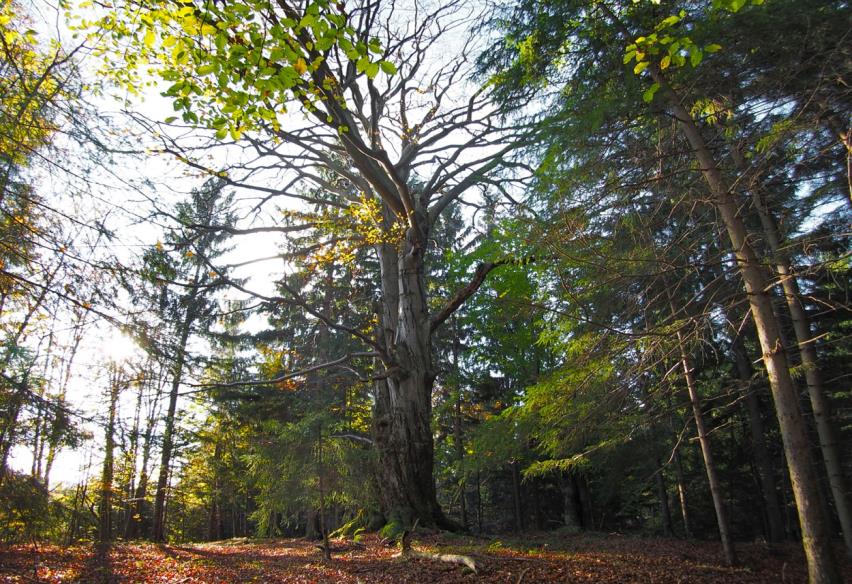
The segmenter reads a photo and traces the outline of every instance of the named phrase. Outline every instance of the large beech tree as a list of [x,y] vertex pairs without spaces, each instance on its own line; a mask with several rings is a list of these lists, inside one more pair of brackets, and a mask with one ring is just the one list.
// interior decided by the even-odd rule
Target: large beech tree
[[[352,334],[365,349],[313,365],[311,371],[344,363],[369,364],[363,374],[374,381],[374,440],[384,513],[389,520],[447,525],[435,496],[430,398],[436,373],[432,347],[432,334],[476,290],[490,270],[509,260],[501,258],[475,266],[469,283],[447,298],[430,299],[426,256],[433,226],[454,202],[476,204],[480,190],[489,188],[510,198],[513,178],[507,176],[508,154],[523,143],[523,127],[506,127],[488,91],[467,85],[474,47],[466,30],[475,14],[464,2],[412,3],[365,1],[337,3],[327,1],[165,2],[146,0],[123,2],[100,23],[121,48],[129,42],[134,50],[123,52],[127,67],[113,69],[122,83],[135,84],[134,72],[149,62],[171,86],[167,91],[186,122],[211,127],[219,141],[229,137],[257,153],[256,162],[228,169],[226,180],[264,194],[255,211],[268,202],[286,210],[274,215],[258,213],[274,223],[229,230],[233,233],[317,231],[317,244],[278,255],[286,261],[354,258],[353,249],[371,247],[380,268],[375,324],[366,326],[351,314],[329,315],[286,283],[279,283],[280,296],[263,295],[235,282],[235,286],[268,302],[295,305],[327,326]],[[164,147],[202,170],[205,166],[176,140],[166,140]],[[523,166],[512,164],[512,176],[517,177]],[[304,379],[297,371],[287,376]]]

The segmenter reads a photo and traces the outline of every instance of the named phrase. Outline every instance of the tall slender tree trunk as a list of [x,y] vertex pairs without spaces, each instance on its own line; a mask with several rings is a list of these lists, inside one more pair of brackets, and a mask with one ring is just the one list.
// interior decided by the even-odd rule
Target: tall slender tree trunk
[[578,510],[578,496],[575,476],[568,474],[562,474],[559,479],[559,484],[562,496],[563,525],[568,531],[575,532],[580,532],[582,524],[580,514]]
[[105,431],[105,455],[102,469],[101,484],[98,511],[98,528],[97,537],[99,542],[108,542],[112,540],[112,497],[114,466],[114,453],[115,441],[114,437],[116,412],[121,381],[118,367],[113,365],[110,373],[109,390],[108,421]]
[[318,429],[317,451],[318,473],[319,497],[319,511],[320,527],[322,538],[324,559],[331,560],[331,550],[328,535],[329,529],[326,504],[325,475],[323,456],[323,443],[322,426],[320,425]]
[[[591,490],[586,475],[578,472],[575,476],[579,498],[581,516],[583,525],[586,530],[593,530],[596,528],[595,521],[595,515]],[[600,526],[602,529],[603,523],[603,514],[601,518]]]
[[[682,366],[704,461],[705,468],[716,514],[717,522],[726,563],[730,565],[735,565],[737,560],[731,536],[729,522],[721,485],[717,472],[709,439],[705,424],[691,362],[686,347],[682,332],[678,330],[677,337]],[[673,315],[676,312],[672,306]]]
[[460,511],[462,526],[466,528],[468,522],[466,496],[466,484],[463,467],[465,451],[463,439],[462,424],[461,401],[461,392],[460,387],[457,390],[454,418],[454,439],[457,463],[459,467],[460,476],[457,483],[459,491],[460,507]]
[[[89,312],[83,312],[78,321],[75,325],[71,345],[64,363],[64,369],[59,384],[59,391],[56,399],[60,405],[64,404],[66,399],[68,386],[69,385],[74,361],[78,351],[80,343],[83,337],[85,322]],[[44,483],[46,488],[49,486],[50,474],[57,452],[62,429],[57,417],[54,420],[48,440],[48,451],[46,455],[44,471]]]
[[36,417],[33,423],[34,430],[33,437],[33,448],[31,470],[30,475],[36,479],[40,478],[42,464],[43,446],[43,437],[42,439],[43,428],[47,423],[43,405],[44,395],[43,387],[41,387],[37,395],[38,399],[36,410]]
[[663,533],[666,537],[671,537],[673,533],[672,526],[670,507],[669,508],[668,491],[666,485],[665,478],[663,474],[663,466],[659,458],[656,462],[658,468],[655,479],[660,507],[661,522]]
[[208,540],[215,541],[222,539],[222,481],[221,477],[222,453],[223,447],[221,439],[217,434],[215,441],[213,460],[213,482],[211,490],[210,509],[208,527]]
[[802,533],[803,546],[808,562],[810,584],[836,584],[841,582],[839,571],[831,546],[831,536],[822,502],[816,473],[813,465],[804,417],[799,407],[796,389],[791,376],[777,318],[774,312],[766,278],[749,238],[735,198],[726,185],[715,159],[691,116],[656,65],[651,65],[648,69],[654,81],[660,85],[662,93],[693,151],[710,191],[713,202],[727,230],[742,278],[760,343],[778,418],[792,486],[797,505]]
[[521,485],[519,467],[518,461],[514,461],[510,463],[512,483],[512,493],[515,528],[515,532],[522,532],[525,528],[523,513]]
[[130,432],[130,440],[128,474],[126,489],[126,497],[129,503],[126,507],[127,511],[123,522],[122,533],[126,535],[129,531],[129,526],[133,520],[134,510],[134,496],[136,488],[136,467],[138,459],[139,448],[140,426],[142,403],[142,398],[145,385],[142,383],[138,383],[137,397],[134,412],[134,418],[133,426]]
[[152,536],[152,540],[158,542],[165,542],[165,510],[166,494],[171,466],[171,460],[174,438],[176,408],[186,355],[186,347],[193,319],[191,313],[188,311],[181,326],[179,342],[176,348],[177,353],[170,392],[168,408],[166,413],[160,464],[155,496]]
[[783,517],[778,496],[774,469],[767,445],[761,405],[753,383],[753,369],[740,336],[733,331],[734,338],[732,342],[732,351],[738,375],[743,386],[743,393],[748,414],[752,448],[752,452],[759,479],[760,487],[767,520],[767,539],[771,542],[780,542],[784,540],[785,536]]
[[477,530],[481,535],[483,528],[483,512],[482,495],[481,478],[481,474],[479,470],[477,470],[476,475],[476,491],[477,499],[476,497],[477,504],[476,508],[477,516]]
[[692,533],[690,515],[688,509],[686,486],[679,446],[675,444],[674,457],[676,476],[676,482],[678,494],[678,498],[684,530],[684,536],[688,539],[692,539]]
[[[458,479],[458,483],[460,506],[460,511],[462,526],[466,529],[468,523],[466,493],[466,483],[463,465],[465,454],[463,431],[462,404],[462,385],[460,379],[456,382],[456,396],[454,412],[453,429],[454,442],[456,453],[456,458],[460,475]],[[459,367],[458,361],[459,347],[459,333],[457,324],[457,320],[453,317],[453,339],[452,344],[453,366],[454,372],[458,377]]]
[[804,372],[813,415],[820,443],[820,448],[826,468],[832,495],[848,555],[852,556],[852,515],[840,450],[830,405],[823,382],[811,325],[810,319],[802,303],[798,281],[788,257],[783,248],[776,221],[758,189],[752,189],[752,198],[763,228],[766,243],[771,253],[775,271],[779,279],[790,315]]
[[49,329],[47,346],[44,355],[44,363],[41,376],[44,381],[37,389],[37,414],[34,423],[33,448],[33,457],[31,471],[31,477],[41,481],[44,459],[44,447],[50,419],[46,396],[50,366],[54,352],[55,338],[54,330],[56,323],[56,318],[54,315]]
[[162,386],[158,383],[155,397],[147,416],[145,432],[142,438],[142,453],[139,479],[134,494],[128,521],[125,530],[125,538],[129,540],[146,536],[148,533],[142,533],[141,527],[145,524],[144,512],[149,480],[148,466],[150,461],[152,445],[152,439],[157,416],[157,406],[160,399]]

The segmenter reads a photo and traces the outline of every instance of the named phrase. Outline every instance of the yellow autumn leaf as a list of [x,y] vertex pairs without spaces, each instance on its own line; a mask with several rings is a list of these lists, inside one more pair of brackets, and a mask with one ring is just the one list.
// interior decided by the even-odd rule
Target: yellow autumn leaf
[[293,67],[299,75],[304,74],[307,70],[307,65],[304,59],[299,57]]

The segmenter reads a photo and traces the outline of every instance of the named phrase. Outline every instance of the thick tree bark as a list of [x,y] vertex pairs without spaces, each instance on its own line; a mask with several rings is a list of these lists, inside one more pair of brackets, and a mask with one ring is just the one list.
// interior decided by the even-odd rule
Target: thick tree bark
[[714,158],[694,121],[657,66],[653,65],[648,69],[670,107],[695,155],[715,205],[727,230],[743,281],[760,343],[778,418],[802,532],[803,545],[808,563],[810,584],[835,584],[841,581],[839,571],[831,546],[831,536],[822,502],[803,415],[799,407],[796,389],[791,377],[778,321],[773,309],[767,280],[749,238],[735,199],[725,183]]
[[431,400],[434,377],[431,352],[431,332],[425,289],[424,258],[428,233],[425,212],[419,211],[411,219],[405,239],[397,248],[388,244],[378,246],[382,275],[383,308],[382,321],[384,343],[394,362],[385,379],[377,381],[373,426],[374,440],[377,450],[381,501],[388,521],[397,521],[409,528],[418,518],[423,526],[451,527],[438,505],[433,475],[433,441],[431,429]]

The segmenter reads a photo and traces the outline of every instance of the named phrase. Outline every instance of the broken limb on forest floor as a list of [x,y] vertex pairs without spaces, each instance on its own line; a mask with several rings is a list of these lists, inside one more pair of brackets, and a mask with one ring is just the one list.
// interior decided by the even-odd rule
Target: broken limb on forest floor
[[451,563],[465,566],[471,570],[474,574],[478,573],[476,562],[469,556],[457,554],[433,553],[414,550],[411,545],[411,538],[417,526],[419,520],[417,520],[411,530],[404,531],[400,540],[400,551],[397,557],[401,559],[417,558]]

